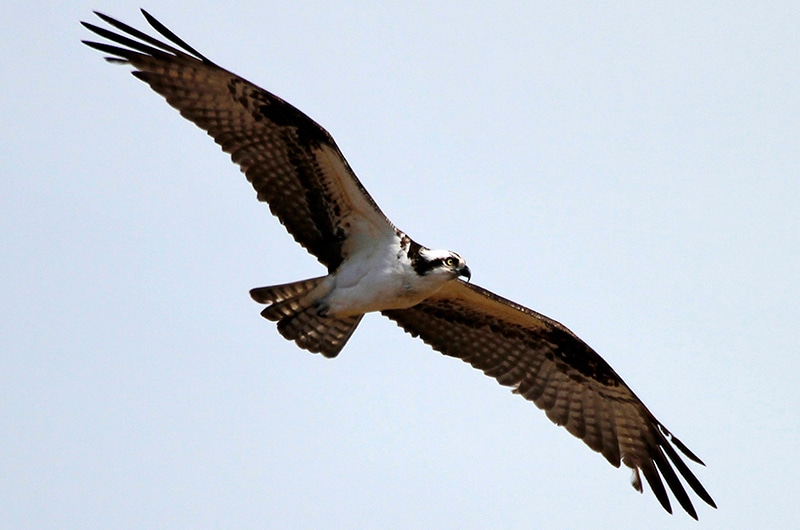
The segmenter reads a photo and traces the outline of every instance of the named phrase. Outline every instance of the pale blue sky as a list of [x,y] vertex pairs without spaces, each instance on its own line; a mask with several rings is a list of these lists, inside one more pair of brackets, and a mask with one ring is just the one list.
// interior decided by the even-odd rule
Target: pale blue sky
[[[12,2],[1,9],[0,174],[0,312],[0,528],[645,528],[787,528],[798,524],[800,304],[800,10],[794,3],[670,3],[670,7],[522,2],[397,3],[393,6],[312,2],[160,2]],[[95,8],[143,29],[140,5],[213,60],[287,99],[329,129],[369,191],[395,223],[425,245],[455,249],[468,260],[476,283],[566,323],[605,357],[661,421],[708,464],[693,468],[720,506],[715,512],[698,501],[699,525],[680,511],[666,515],[648,489],[642,497],[628,485],[629,471],[614,469],[530,404],[456,359],[444,358],[378,315],[366,318],[339,358],[331,361],[302,351],[280,337],[247,294],[249,288],[319,275],[323,269],[287,236],[225,154],[141,83],[79,43]]]

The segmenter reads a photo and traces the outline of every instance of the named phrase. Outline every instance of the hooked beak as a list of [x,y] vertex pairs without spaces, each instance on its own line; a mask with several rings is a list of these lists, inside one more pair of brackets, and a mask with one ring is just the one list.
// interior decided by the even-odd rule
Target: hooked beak
[[461,276],[465,278],[468,283],[471,279],[471,272],[468,266],[466,265],[465,265],[459,269],[458,272],[458,276]]

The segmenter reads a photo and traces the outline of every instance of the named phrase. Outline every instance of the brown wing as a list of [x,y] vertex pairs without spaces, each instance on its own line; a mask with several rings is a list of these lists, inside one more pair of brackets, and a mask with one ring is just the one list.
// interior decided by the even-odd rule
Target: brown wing
[[663,507],[671,513],[670,501],[662,482],[662,476],[682,507],[696,520],[696,512],[673,466],[688,484],[706,503],[716,507],[712,499],[675,450],[675,446],[694,462],[703,463],[657,420],[618,375],[596,352],[561,324],[479,287],[459,280],[450,282],[431,298],[408,309],[383,311],[384,315],[443,354],[462,359],[536,404],[555,423],[564,427],[594,450],[599,452],[616,468],[622,463],[634,470],[633,486],[641,492],[640,470]]
[[328,132],[299,110],[267,91],[212,63],[143,10],[143,14],[153,28],[180,48],[174,47],[103,14],[96,13],[102,20],[121,31],[118,33],[83,22],[84,27],[121,46],[85,41],[88,46],[110,54],[108,61],[132,65],[136,69],[132,74],[147,83],[185,117],[206,131],[241,168],[257,192],[258,199],[268,203],[272,211],[295,239],[330,270],[335,270],[350,250],[348,239],[353,230],[368,230],[372,236],[393,235],[394,228],[360,183]]

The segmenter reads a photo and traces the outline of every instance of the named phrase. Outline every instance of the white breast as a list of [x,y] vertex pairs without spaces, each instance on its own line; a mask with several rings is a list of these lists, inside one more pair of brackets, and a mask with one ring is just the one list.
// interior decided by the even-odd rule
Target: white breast
[[388,309],[399,309],[413,306],[435,293],[449,279],[436,276],[419,276],[412,266],[407,254],[407,250],[401,247],[401,238],[395,234],[389,240],[371,241],[369,245],[364,245],[344,261],[336,272],[328,277],[325,282],[331,290],[321,301],[329,316],[341,317]]

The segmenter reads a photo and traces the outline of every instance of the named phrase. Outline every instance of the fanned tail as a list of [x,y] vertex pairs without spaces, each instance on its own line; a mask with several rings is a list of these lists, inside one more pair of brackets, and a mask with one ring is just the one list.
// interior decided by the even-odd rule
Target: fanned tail
[[342,318],[331,318],[319,314],[316,296],[308,296],[326,277],[319,277],[291,283],[252,289],[250,293],[254,301],[268,305],[261,313],[264,318],[278,323],[278,330],[284,338],[294,341],[299,347],[314,353],[319,353],[328,358],[335,357],[342,349],[354,331],[363,316],[359,315]]

